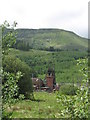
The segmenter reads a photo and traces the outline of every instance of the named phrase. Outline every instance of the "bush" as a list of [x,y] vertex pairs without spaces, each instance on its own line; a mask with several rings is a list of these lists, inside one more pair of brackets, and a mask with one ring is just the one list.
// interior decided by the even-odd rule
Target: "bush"
[[[18,85],[20,89],[19,90],[19,94],[24,94],[25,96],[29,95],[32,91],[32,85],[31,74],[31,70],[29,66],[25,63],[23,62],[19,59],[12,56],[6,56],[3,61],[3,68],[5,72],[14,73],[15,74],[19,71],[21,71],[22,75],[23,75],[20,79],[18,83]],[[4,77],[3,84],[5,82],[5,78]]]
[[75,95],[78,88],[77,87],[72,85],[73,84],[66,84],[65,86],[65,84],[61,86],[60,89],[60,93],[67,95]]

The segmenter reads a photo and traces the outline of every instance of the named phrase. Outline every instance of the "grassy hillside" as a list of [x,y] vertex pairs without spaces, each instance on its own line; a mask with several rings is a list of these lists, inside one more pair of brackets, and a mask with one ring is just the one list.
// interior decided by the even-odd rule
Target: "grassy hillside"
[[77,61],[75,60],[78,60],[80,58],[84,58],[87,54],[84,50],[83,52],[81,51],[62,51],[54,52],[38,50],[30,49],[30,51],[24,51],[13,49],[12,48],[10,54],[13,55],[14,55],[19,58],[23,61],[27,63],[33,70],[35,72],[32,74],[36,74],[39,78],[45,79],[45,75],[48,69],[48,67],[54,67],[55,69],[56,80],[58,83],[63,82],[80,82],[81,78],[82,80],[82,75],[79,71],[80,67],[79,69],[80,66],[77,66]]
[[[88,40],[79,36],[72,32],[58,29],[17,29],[18,36],[17,37],[17,42],[16,46],[18,49],[18,46],[21,50],[12,49],[10,53],[11,54],[19,58],[23,61],[27,63],[32,69],[34,71],[33,74],[36,78],[36,76],[41,78],[44,79],[45,79],[45,75],[49,67],[54,67],[55,69],[56,80],[58,83],[63,82],[80,82],[82,78],[82,74],[78,71],[80,66],[77,66],[77,60],[80,58],[85,58],[83,57],[87,56]],[[25,49],[25,47],[28,48],[30,49]]]
[[16,30],[18,34],[17,40],[20,41],[24,41],[28,43],[29,43],[30,48],[39,49],[50,49],[48,48],[53,47],[55,49],[74,50],[80,49],[78,50],[83,50],[87,49],[87,39],[81,37],[72,32],[59,29],[18,29]]

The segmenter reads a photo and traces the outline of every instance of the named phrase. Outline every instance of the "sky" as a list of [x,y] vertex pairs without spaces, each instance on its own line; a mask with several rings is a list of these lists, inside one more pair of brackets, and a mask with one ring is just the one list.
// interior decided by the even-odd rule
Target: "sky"
[[47,28],[57,28],[72,31],[79,35],[83,37],[88,37],[88,4],[89,0],[0,0],[0,24],[1,24],[6,20],[11,24],[15,21],[18,23],[17,28],[28,28],[32,29]]

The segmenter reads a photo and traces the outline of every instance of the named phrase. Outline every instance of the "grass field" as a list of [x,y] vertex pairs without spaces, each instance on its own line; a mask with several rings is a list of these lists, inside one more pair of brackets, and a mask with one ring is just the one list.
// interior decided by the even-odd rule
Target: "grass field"
[[[56,93],[39,92],[34,92],[35,101],[28,100],[24,100],[20,101],[14,105],[12,105],[10,109],[8,106],[7,111],[8,112],[12,112],[11,118],[63,118],[63,116],[60,115],[60,110],[65,106],[62,106],[62,103],[59,103],[57,102]],[[64,116],[65,119],[65,117],[69,117],[68,115],[66,116]]]

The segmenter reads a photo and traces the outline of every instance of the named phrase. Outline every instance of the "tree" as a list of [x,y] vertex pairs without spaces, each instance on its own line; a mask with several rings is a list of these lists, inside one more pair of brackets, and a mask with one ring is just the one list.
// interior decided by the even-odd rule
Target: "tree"
[[[21,71],[22,75],[23,75],[18,82],[19,88],[19,94],[23,94],[27,97],[30,97],[26,95],[28,94],[29,96],[32,91],[32,79],[31,81],[32,69],[24,62],[23,62],[19,59],[12,56],[8,56],[10,55],[6,56],[5,57],[3,61],[3,65],[4,71],[8,73],[8,72],[11,73],[15,74],[16,75],[18,71]],[[5,78],[4,81],[2,82],[5,82]]]
[[[11,106],[11,103],[14,102],[15,98],[14,100],[15,95],[19,94],[18,93],[18,87],[17,83],[20,77],[21,77],[21,73],[19,74],[18,75],[19,71],[15,76],[13,73],[10,73],[4,72],[4,68],[5,67],[1,68],[0,69],[2,69],[3,73],[2,72],[3,76],[2,78],[6,78],[8,80],[3,84],[2,89],[2,104],[3,102],[2,107],[2,119],[5,119],[8,115],[6,114],[5,116],[5,109],[6,109],[4,105],[4,104],[8,103],[9,106]],[[14,27],[15,27],[17,23],[15,21],[13,25],[12,24],[12,29],[9,30],[11,31],[5,31],[8,29],[6,28],[11,26],[9,24],[6,20],[3,25],[2,23],[2,51],[3,57],[2,55],[2,60],[4,60],[6,54],[8,54],[9,50],[10,47],[14,44],[16,40],[16,35],[15,37],[16,33],[14,31]]]
[[29,51],[30,47],[28,42],[17,40],[14,46],[13,47],[17,49],[25,51]]
[[50,46],[49,51],[55,51],[54,47],[52,46]]
[[32,82],[30,78],[31,77],[30,74],[30,68],[24,63],[18,59],[9,55],[8,54],[10,49],[8,48],[10,48],[15,44],[16,40],[16,34],[17,34],[14,28],[14,26],[15,28],[17,24],[15,21],[12,26],[12,28],[6,20],[2,26],[2,44],[3,64],[2,63],[3,71],[2,69],[3,73],[2,72],[3,76],[3,79],[2,94],[3,92],[2,96],[3,104],[2,108],[3,112],[1,113],[3,113],[2,117],[5,118],[7,118],[8,115],[6,114],[5,116],[4,112],[5,114],[5,108],[4,104],[8,104],[9,108],[13,102],[17,101],[17,95],[18,97],[20,93],[25,95],[26,99],[27,98],[30,96],[30,92],[32,92]]
[[88,98],[88,85],[87,87],[88,79],[88,74],[87,63],[87,59],[80,59],[82,60],[78,60],[78,64],[80,65],[80,70],[84,76],[84,80],[83,78],[82,83],[80,87],[79,89],[78,87],[78,89],[75,96],[69,98],[68,96],[60,94],[58,94],[57,99],[58,97],[58,102],[62,102],[63,110],[61,111],[61,115],[62,115],[64,116],[68,114],[68,116],[69,114],[71,119],[77,119],[75,120],[79,119],[84,120],[88,118],[88,113],[89,115],[88,111],[88,107],[89,103]]
[[[17,23],[16,22],[12,23],[14,24],[10,26],[10,25],[6,20],[3,25],[2,23],[2,46],[3,58],[4,56],[4,55],[8,54],[9,50],[9,48],[13,46],[15,44],[16,40],[16,34],[17,34],[15,30],[14,31],[14,27],[16,27]],[[10,29],[7,29],[8,28]]]
[[[21,71],[23,75],[23,76],[18,83],[19,83],[20,91],[21,94],[22,92],[25,96],[27,92],[28,95],[31,91],[32,93],[32,82],[30,78],[31,78],[30,71],[31,73],[31,71],[28,65],[25,64],[25,63],[18,59],[14,57],[8,55],[9,50],[10,50],[9,48],[13,46],[16,42],[16,36],[17,34],[14,28],[14,26],[15,28],[17,24],[16,22],[12,23],[14,24],[10,26],[8,22],[6,20],[2,26],[3,35],[2,38],[2,43],[3,59],[3,70],[4,72],[8,72],[12,74],[12,72],[15,76],[19,70],[20,71]],[[9,56],[6,56],[7,55]]]

